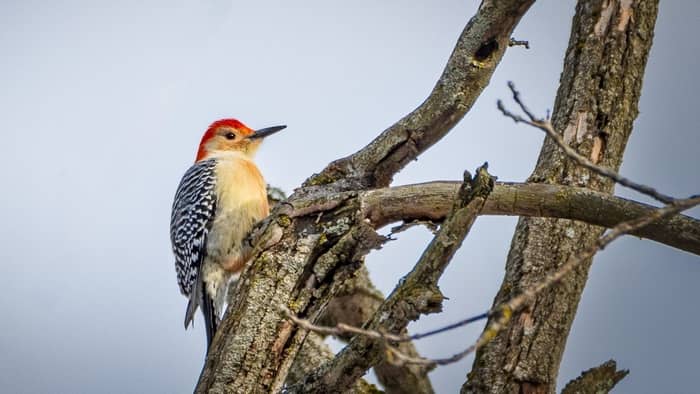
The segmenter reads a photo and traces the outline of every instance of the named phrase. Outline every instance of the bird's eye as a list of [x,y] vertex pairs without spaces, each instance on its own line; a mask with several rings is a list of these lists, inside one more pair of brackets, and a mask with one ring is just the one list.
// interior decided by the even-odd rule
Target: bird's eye
[[231,132],[229,132],[225,134],[225,138],[229,140],[234,140],[236,137],[235,133]]

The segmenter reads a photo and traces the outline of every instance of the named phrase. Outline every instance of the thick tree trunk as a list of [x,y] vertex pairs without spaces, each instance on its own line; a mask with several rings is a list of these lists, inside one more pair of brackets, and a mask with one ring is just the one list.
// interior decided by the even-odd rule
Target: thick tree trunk
[[[553,116],[553,125],[576,150],[596,163],[615,169],[619,168],[625,147],[638,111],[637,107],[647,58],[652,41],[659,0],[582,0],[578,3]],[[462,393],[551,393],[555,391],[557,375],[565,344],[587,277],[590,260],[556,286],[542,295],[490,343],[478,352],[472,369],[462,389]],[[602,228],[568,220],[540,218],[521,218],[516,229],[507,261],[505,279],[493,303],[498,304],[541,279],[567,260],[570,256],[589,246],[603,232]],[[613,183],[571,163],[553,142],[547,138],[542,149],[536,169],[530,178],[531,182],[554,183],[587,187],[608,193],[613,191]]]

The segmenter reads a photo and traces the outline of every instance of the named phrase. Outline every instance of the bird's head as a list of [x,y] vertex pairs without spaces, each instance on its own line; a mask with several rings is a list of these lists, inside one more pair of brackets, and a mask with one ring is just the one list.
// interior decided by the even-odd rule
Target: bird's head
[[235,119],[223,119],[212,123],[202,137],[197,154],[196,162],[207,158],[216,152],[237,151],[252,157],[259,147],[264,138],[285,128],[284,125],[265,128],[257,130],[253,130],[241,122]]

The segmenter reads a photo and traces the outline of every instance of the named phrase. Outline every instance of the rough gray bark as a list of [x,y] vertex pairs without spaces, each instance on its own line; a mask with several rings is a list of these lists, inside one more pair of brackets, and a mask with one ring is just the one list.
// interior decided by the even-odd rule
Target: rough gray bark
[[[297,358],[290,369],[287,379],[288,384],[301,380],[309,373],[319,366],[333,359],[334,355],[330,348],[324,341],[323,337],[315,333],[309,333],[298,353]],[[369,383],[363,379],[359,379],[350,386],[350,391],[354,393],[377,393],[381,392],[377,387]]]
[[[553,116],[553,127],[563,133],[565,140],[580,153],[597,163],[615,170],[619,168],[626,143],[638,112],[637,107],[647,58],[652,41],[658,1],[604,0],[582,0],[578,2]],[[472,369],[462,389],[462,393],[554,393],[557,375],[566,340],[586,281],[590,260],[559,285],[542,295],[507,328],[490,343],[478,352]],[[541,279],[577,252],[589,246],[603,232],[602,228],[570,221],[541,218],[521,218],[516,229],[507,261],[505,277],[494,303],[498,304]],[[548,138],[543,146],[536,169],[530,178],[531,182],[582,186],[607,193],[613,190],[612,183],[572,164]]]
[[[361,266],[342,286],[331,300],[318,321],[322,325],[334,326],[340,323],[356,326],[361,326],[368,321],[384,300],[383,294],[372,284],[366,266]],[[430,381],[427,375],[427,369],[412,365],[398,366],[385,361],[375,365],[374,371],[385,392],[389,394],[400,394],[419,393],[430,394],[434,392]],[[333,359],[334,354],[321,336],[315,333],[310,333],[305,340],[290,369],[287,379],[288,384],[301,380],[305,375]],[[286,194],[280,189],[268,185],[268,201],[272,208],[287,198]],[[353,387],[352,391],[358,393],[370,392],[378,390],[363,379],[359,379]],[[417,358],[418,353],[412,342],[404,342],[399,345],[400,352]],[[352,337],[347,336],[340,339],[348,342]]]
[[[464,181],[454,201],[451,211],[413,269],[394,290],[373,315],[371,320],[365,325],[365,329],[395,333],[403,332],[410,320],[415,320],[423,314],[441,312],[444,297],[437,286],[437,282],[471,228],[493,187],[493,178],[487,173],[485,168],[480,168],[473,180],[467,172]],[[296,393],[325,393],[332,392],[338,387],[346,387],[363,375],[367,369],[381,360],[385,349],[382,341],[363,336],[355,336],[350,342],[333,360],[307,376],[304,381],[293,387],[289,392]]]

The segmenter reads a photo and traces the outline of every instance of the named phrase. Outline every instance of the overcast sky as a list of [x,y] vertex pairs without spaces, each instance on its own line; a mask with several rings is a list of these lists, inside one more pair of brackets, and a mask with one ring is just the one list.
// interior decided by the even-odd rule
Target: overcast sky
[[[268,181],[289,191],[333,159],[355,151],[425,99],[443,68],[457,37],[478,6],[478,1],[364,0],[340,4],[324,1],[291,2],[277,1],[171,0],[144,2],[8,1],[0,2],[0,123],[1,237],[0,296],[0,390],[15,393],[190,393],[199,374],[206,346],[202,323],[185,332],[182,324],[186,301],[178,292],[168,234],[170,207],[180,177],[193,160],[201,134],[210,122],[223,117],[237,117],[254,128],[287,123],[288,129],[266,142],[257,159]],[[644,240],[627,237],[597,256],[568,344],[559,378],[560,386],[583,371],[612,357],[632,372],[618,387],[617,393],[692,392],[697,388],[697,306],[700,263],[698,257]],[[502,118],[495,108],[496,98],[509,98],[505,81],[514,80],[532,109],[541,114],[552,108],[575,1],[538,1],[516,29],[515,37],[530,40],[532,49],[510,48],[484,94],[454,131],[397,176],[394,184],[460,178],[462,173],[488,160],[491,172],[504,181],[523,181],[532,170],[544,135]],[[697,27],[700,9],[696,2],[663,1],[637,119],[621,173],[678,197],[700,192],[700,135],[697,130],[698,52]],[[439,284],[447,297],[444,314],[425,317],[409,327],[415,333],[488,309],[499,285],[515,219],[482,217]],[[409,269],[431,237],[428,231],[415,228],[367,259],[373,280],[386,294]],[[481,328],[476,325],[416,343],[425,356],[444,357],[474,341]],[[430,375],[439,394],[458,391],[473,358],[452,365],[438,368]],[[620,196],[638,197],[619,188]]]

